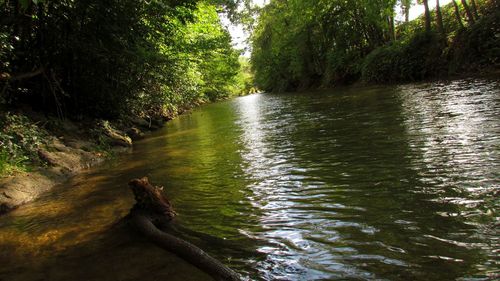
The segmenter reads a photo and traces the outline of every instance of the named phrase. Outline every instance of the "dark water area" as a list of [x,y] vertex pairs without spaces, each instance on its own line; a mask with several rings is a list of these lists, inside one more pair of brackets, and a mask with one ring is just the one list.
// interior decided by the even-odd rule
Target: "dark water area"
[[249,280],[494,280],[500,277],[500,222],[498,212],[500,189],[500,82],[493,80],[461,80],[399,86],[351,88],[297,94],[258,94],[206,106],[169,123],[163,130],[136,145],[133,152],[76,177],[38,201],[0,218],[0,280],[208,280],[206,276],[178,258],[147,243],[119,222],[127,213],[134,201],[126,183],[130,178],[148,176],[153,183],[162,186],[179,214],[177,222],[184,231],[184,238],[198,245],[236,270]]

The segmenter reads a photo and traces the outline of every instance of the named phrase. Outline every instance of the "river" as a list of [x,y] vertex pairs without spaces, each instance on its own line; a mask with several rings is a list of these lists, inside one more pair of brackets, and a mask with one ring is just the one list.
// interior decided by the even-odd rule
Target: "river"
[[135,145],[133,151],[77,176],[37,201],[0,218],[0,280],[207,280],[206,276],[178,258],[149,244],[118,222],[125,216],[134,202],[126,182],[135,177],[148,176],[153,183],[163,186],[178,213],[177,222],[185,231],[185,238],[205,249],[250,280],[492,280],[499,277],[500,228],[498,211],[500,188],[500,82],[496,80],[464,80],[381,87],[355,87],[296,94],[257,94],[205,106],[168,123],[165,128]]

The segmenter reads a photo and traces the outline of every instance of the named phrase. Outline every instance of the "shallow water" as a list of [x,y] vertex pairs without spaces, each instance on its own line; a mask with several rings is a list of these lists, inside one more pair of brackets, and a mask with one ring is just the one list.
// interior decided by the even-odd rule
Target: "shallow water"
[[491,280],[499,277],[499,219],[498,215],[500,166],[500,81],[463,80],[459,81],[387,87],[349,88],[310,93],[253,95],[204,107],[169,123],[162,131],[137,144],[133,152],[76,177],[41,199],[0,218],[0,280],[205,280],[209,278],[181,260],[143,241],[119,222],[134,202],[126,184],[129,179],[146,175],[156,184],[165,186],[165,191],[179,214],[177,221],[185,231],[185,238],[197,244],[251,280]]

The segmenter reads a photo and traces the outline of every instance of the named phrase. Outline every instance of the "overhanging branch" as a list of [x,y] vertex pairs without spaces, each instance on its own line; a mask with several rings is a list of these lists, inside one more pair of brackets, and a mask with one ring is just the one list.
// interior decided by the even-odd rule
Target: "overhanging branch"
[[45,70],[45,68],[43,67],[41,67],[36,70],[32,72],[25,73],[14,75],[13,76],[8,73],[1,73],[0,76],[0,81],[16,81],[28,79],[35,77],[42,74]]

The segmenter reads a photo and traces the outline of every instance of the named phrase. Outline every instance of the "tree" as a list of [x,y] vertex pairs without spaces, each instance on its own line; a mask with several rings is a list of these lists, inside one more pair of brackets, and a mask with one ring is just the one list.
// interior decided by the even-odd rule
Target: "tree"
[[466,0],[461,0],[463,6],[465,11],[466,11],[467,18],[469,22],[469,24],[473,24],[475,21],[474,16],[471,11],[469,5],[468,5]]
[[439,0],[436,0],[436,17],[438,32],[445,36],[445,33],[443,24],[443,20]]
[[418,0],[419,2],[424,4],[425,12],[425,28],[426,32],[430,32],[431,30],[431,16],[429,7],[428,2],[428,0]]
[[363,56],[375,48],[395,39],[393,25],[394,11],[397,1],[393,0],[376,1],[370,0],[273,0],[262,10],[252,38],[252,64],[255,71],[255,79],[260,89],[280,91],[307,87],[318,84],[347,83],[358,78],[360,65]]
[[452,1],[454,8],[454,13],[458,23],[461,28],[465,28],[464,27],[460,13],[460,10],[458,4],[457,5],[456,0],[452,0]]
[[475,0],[471,0],[471,4],[473,13],[476,19],[479,19],[479,13],[478,15],[477,5]]
[[412,5],[412,0],[400,0],[400,5],[403,12],[403,14],[405,18],[405,22],[409,22],[410,9]]
[[[207,1],[185,0],[160,0],[148,1],[126,0],[67,0],[63,1],[19,0],[0,2],[0,100],[7,100],[13,103],[28,103],[43,110],[56,112],[61,116],[89,115],[104,118],[114,118],[131,111],[137,114],[171,115],[184,107],[203,101],[226,97],[238,67],[237,52],[232,49],[229,38],[217,16],[218,7],[209,3],[217,2],[225,7],[232,7],[244,0]],[[186,36],[208,40],[186,40]]]

